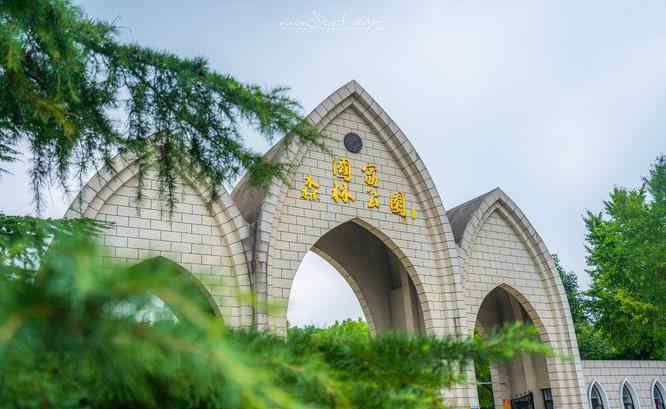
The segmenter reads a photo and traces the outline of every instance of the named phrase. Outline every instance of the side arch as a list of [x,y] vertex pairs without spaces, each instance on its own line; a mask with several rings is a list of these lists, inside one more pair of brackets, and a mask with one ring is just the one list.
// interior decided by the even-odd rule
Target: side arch
[[[526,247],[531,257],[535,262],[543,282],[545,291],[554,316],[557,321],[565,323],[564,334],[566,335],[564,339],[552,339],[552,341],[565,344],[555,346],[567,348],[567,354],[578,355],[576,338],[570,311],[563,285],[555,267],[554,262],[543,241],[519,207],[501,189],[497,188],[485,195],[465,226],[460,241],[461,254],[465,271],[469,271],[469,263],[473,256],[472,248],[475,240],[488,218],[496,212],[507,221],[520,240]],[[469,322],[468,327],[473,326],[474,322]]]
[[[192,265],[194,274],[208,277],[204,281],[209,290],[215,286],[213,295],[217,300],[218,305],[231,325],[248,326],[251,322],[250,307],[240,303],[237,293],[250,291],[251,286],[246,257],[242,243],[249,235],[249,229],[229,195],[223,188],[218,200],[210,204],[206,199],[207,191],[198,184],[181,175],[181,181],[198,199],[198,203],[177,203],[174,213],[185,214],[188,220],[179,220],[178,229],[164,226],[175,222],[162,213],[163,203],[157,198],[147,198],[142,202],[134,201],[115,203],[116,195],[123,189],[127,189],[138,173],[138,166],[135,160],[117,155],[110,166],[105,166],[94,175],[75,198],[65,214],[65,218],[86,217],[96,219],[103,218],[107,221],[116,223],[112,237],[105,237],[110,233],[106,232],[102,236],[106,244],[118,245],[124,249],[115,256],[125,261],[134,262],[142,258],[144,253],[152,257],[156,253],[186,259],[178,260]],[[157,240],[173,242],[173,246],[167,249],[151,242],[157,237],[143,236],[154,226],[162,236]],[[220,238],[212,243],[197,242],[195,235],[208,233]],[[229,283],[224,282],[214,270],[230,272]],[[102,214],[102,210],[109,207],[117,209],[115,214]],[[199,231],[186,230],[189,223],[195,223]],[[194,246],[202,247],[202,251],[186,250]],[[139,224],[129,226],[127,219]],[[208,253],[204,247],[213,249]],[[221,288],[228,285],[229,289]]]
[[549,344],[557,354],[573,358],[568,362],[561,362],[553,358],[547,358],[550,379],[555,404],[564,407],[580,407],[584,404],[586,389],[575,332],[564,288],[552,258],[543,241],[521,210],[501,189],[497,188],[460,207],[459,212],[465,213],[463,220],[456,220],[457,235],[465,278],[467,299],[472,298],[466,321],[466,330],[468,334],[474,329],[476,308],[482,297],[479,288],[485,291],[503,283],[513,288],[527,300],[532,309],[537,312],[546,336],[543,340]]
[[[508,360],[487,362],[477,361],[481,368],[486,368],[482,373],[489,369],[493,400],[496,407],[501,407],[503,401],[531,393],[535,400],[536,408],[541,409],[541,391],[552,388],[549,373],[554,364],[553,360],[549,361],[543,355],[536,353],[519,353]],[[476,318],[476,327],[482,335],[495,328],[499,328],[515,322],[532,324],[538,329],[540,340],[549,344],[550,337],[541,317],[524,295],[510,285],[500,284],[486,294],[479,308]],[[477,391],[480,397],[482,391],[488,399],[487,391],[477,387]],[[477,378],[477,382],[488,382],[487,378]]]

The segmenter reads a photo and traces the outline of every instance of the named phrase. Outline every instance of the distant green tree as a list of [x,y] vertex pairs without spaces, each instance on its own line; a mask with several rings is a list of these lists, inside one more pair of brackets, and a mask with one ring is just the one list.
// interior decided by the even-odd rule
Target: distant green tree
[[1,0],[0,5],[0,173],[4,162],[14,161],[25,146],[32,155],[31,179],[37,208],[42,207],[42,193],[48,184],[57,182],[66,188],[71,178],[80,180],[97,167],[110,164],[112,156],[119,152],[138,160],[140,183],[149,165],[157,169],[162,193],[171,210],[176,200],[175,189],[177,175],[183,174],[201,182],[209,181],[210,199],[217,197],[221,184],[230,182],[246,168],[252,181],[261,186],[284,174],[289,165],[271,162],[245,145],[240,130],[243,125],[249,125],[270,140],[276,135],[285,135],[309,143],[317,143],[319,133],[302,118],[299,105],[287,96],[285,88],[263,89],[257,86],[244,84],[229,76],[212,71],[204,58],[182,58],[172,54],[118,41],[115,26],[88,17],[68,0]]
[[565,290],[573,320],[580,354],[582,359],[612,359],[618,357],[614,347],[604,335],[596,326],[590,312],[590,306],[588,298],[583,291],[579,287],[577,275],[572,271],[566,271],[562,266],[557,253],[553,257],[557,270],[560,276]]
[[660,156],[650,170],[641,187],[636,189],[614,188],[601,213],[588,212],[585,221],[587,228],[587,261],[592,279],[592,286],[587,293],[590,297],[590,310],[595,326],[621,357],[627,359],[666,359],[666,157]]
[[572,271],[567,272],[562,266],[557,253],[552,255],[556,267],[564,287],[573,320],[575,324],[581,323],[587,320],[587,317],[585,311],[585,302],[584,297],[580,290],[577,275]]

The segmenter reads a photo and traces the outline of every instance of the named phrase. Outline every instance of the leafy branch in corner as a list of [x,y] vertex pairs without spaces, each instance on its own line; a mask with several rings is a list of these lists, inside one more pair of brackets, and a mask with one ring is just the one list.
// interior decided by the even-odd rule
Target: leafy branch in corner
[[319,131],[301,117],[299,104],[288,96],[286,87],[267,89],[242,83],[230,76],[213,71],[204,58],[184,58],[172,54],[118,41],[116,28],[111,24],[91,19],[67,0],[2,0],[0,4],[0,162],[15,161],[25,143],[32,156],[31,178],[35,204],[38,210],[42,208],[44,188],[58,182],[66,191],[72,178],[81,182],[91,171],[101,166],[111,166],[114,155],[121,154],[136,160],[140,180],[150,165],[156,168],[162,195],[171,210],[176,202],[175,185],[179,174],[195,180],[208,182],[209,199],[214,200],[219,194],[219,187],[232,181],[247,169],[254,185],[262,187],[277,177],[284,177],[288,165],[267,160],[246,145],[240,129],[248,124],[271,142],[276,135],[285,135],[286,139],[319,145]]

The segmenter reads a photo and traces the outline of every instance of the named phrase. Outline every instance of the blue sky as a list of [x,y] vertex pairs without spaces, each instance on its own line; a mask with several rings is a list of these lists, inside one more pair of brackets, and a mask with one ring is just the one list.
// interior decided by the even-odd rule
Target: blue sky
[[[241,80],[266,85],[286,85],[307,112],[339,86],[355,78],[385,109],[409,137],[429,169],[447,209],[499,185],[522,208],[552,252],[558,253],[565,267],[576,271],[586,284],[583,215],[586,209],[598,211],[612,186],[637,186],[658,153],[666,153],[666,1],[523,1],[456,0],[425,2],[372,1],[368,2],[268,2],[83,0],[79,3],[89,15],[116,22],[123,39],[189,56],[205,56],[216,70],[232,74]],[[309,256],[298,275],[290,317],[293,322],[325,322],[359,312],[345,283],[315,256]],[[15,165],[14,176],[0,178],[4,198],[0,210],[11,213],[31,212],[30,194],[23,166]],[[47,214],[60,217],[69,203],[55,190]],[[263,152],[269,144],[250,134],[247,141]]]

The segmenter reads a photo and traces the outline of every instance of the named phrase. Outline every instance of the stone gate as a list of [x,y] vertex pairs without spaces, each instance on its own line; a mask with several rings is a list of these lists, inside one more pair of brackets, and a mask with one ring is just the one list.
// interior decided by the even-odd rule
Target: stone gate
[[[104,169],[90,180],[68,211],[67,217],[85,216],[115,223],[103,238],[111,259],[134,264],[158,256],[172,261],[197,278],[215,310],[232,326],[252,326],[283,332],[286,328],[286,309],[270,314],[240,303],[237,292],[254,292],[261,301],[286,305],[296,271],[307,251],[314,251],[330,262],[350,285],[359,300],[372,331],[400,330],[443,336],[465,336],[508,321],[529,321],[539,328],[541,338],[559,354],[571,357],[568,361],[525,354],[508,363],[491,367],[493,393],[497,407],[516,396],[532,392],[536,408],[589,408],[589,388],[596,379],[593,369],[581,362],[565,292],[547,248],[524,214],[506,194],[498,188],[447,211],[427,170],[408,138],[359,84],[352,80],[325,99],[307,118],[325,135],[325,149],[280,141],[266,154],[269,159],[297,165],[287,181],[277,180],[266,190],[258,190],[243,178],[231,193],[223,192],[217,203],[206,203],[204,187],[183,177],[178,184],[179,200],[171,217],[164,214],[156,180],[148,175],[142,202],[136,201],[137,169],[130,159],[116,158],[114,173]],[[459,408],[478,406],[476,385],[472,382],[445,392],[446,401]],[[655,363],[653,379],[666,376],[666,363]]]

